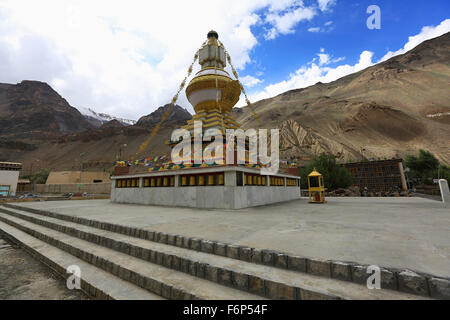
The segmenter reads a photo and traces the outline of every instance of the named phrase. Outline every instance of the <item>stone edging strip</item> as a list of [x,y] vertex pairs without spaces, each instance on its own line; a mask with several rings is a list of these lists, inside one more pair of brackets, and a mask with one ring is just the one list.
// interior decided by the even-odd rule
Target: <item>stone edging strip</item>
[[[67,275],[66,269],[62,266],[49,259],[34,249],[28,246],[10,234],[0,229],[0,234],[22,248],[34,258],[41,262],[54,271],[60,276],[64,279],[66,279]],[[81,290],[90,297],[100,300],[113,300],[113,298],[101,290],[95,287],[86,281],[81,277],[80,282]]]
[[[324,260],[297,256],[273,250],[258,249],[215,241],[164,233],[109,223],[47,211],[7,204],[2,205],[14,209],[21,210],[104,230],[161,243],[245,261],[284,269],[307,273],[314,275],[352,282],[365,285],[368,277],[367,270],[368,265],[355,262]],[[450,279],[414,271],[395,268],[380,267],[381,273],[381,288],[395,290],[407,293],[440,299],[450,299]]]
[[[164,267],[178,271],[236,289],[272,299],[281,299],[292,300],[305,299],[336,300],[341,299],[337,296],[322,292],[318,290],[310,290],[272,281],[253,275],[246,274],[200,262],[180,257],[179,256],[144,248],[106,237],[64,226],[0,208],[0,212],[10,215],[14,217],[64,233],[92,243],[100,245]],[[36,231],[0,217],[0,220],[37,237],[46,237]],[[85,261],[91,263],[89,259]]]
[[[130,282],[138,286],[167,299],[180,300],[199,300],[198,297],[185,291],[182,289],[167,285],[159,281],[140,274],[116,264],[112,262],[66,243],[48,236],[35,230],[29,228],[12,221],[0,217],[0,221],[8,224],[20,230],[29,234],[38,239],[67,252],[74,256],[110,273],[118,277],[123,280]],[[87,292],[93,292],[97,298],[97,288],[89,288]],[[55,266],[55,263],[50,261],[50,266]],[[66,272],[61,270],[61,267],[57,266],[59,271]],[[19,243],[21,241],[16,239]]]

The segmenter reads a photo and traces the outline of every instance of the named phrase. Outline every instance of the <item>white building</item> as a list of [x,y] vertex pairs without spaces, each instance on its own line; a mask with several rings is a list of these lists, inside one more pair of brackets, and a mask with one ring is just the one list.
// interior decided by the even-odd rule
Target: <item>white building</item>
[[15,196],[19,177],[19,173],[22,168],[22,164],[20,163],[4,162],[0,162],[0,196]]

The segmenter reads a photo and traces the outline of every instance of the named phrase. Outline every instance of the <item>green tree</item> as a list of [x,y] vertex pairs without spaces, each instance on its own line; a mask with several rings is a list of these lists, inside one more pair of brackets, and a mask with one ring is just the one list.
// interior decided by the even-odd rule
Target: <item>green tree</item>
[[410,177],[419,179],[423,183],[428,184],[432,184],[434,178],[438,178],[438,170],[440,174],[439,168],[443,169],[443,174],[445,175],[447,166],[440,166],[439,160],[431,153],[427,151],[420,149],[418,156],[412,155],[406,156],[405,161],[405,167],[410,168]]
[[31,183],[40,184],[45,184],[50,172],[46,169],[42,169],[38,172],[28,176],[24,176],[23,178],[29,179]]
[[447,179],[445,180],[450,181],[450,167],[442,164],[440,164],[437,177],[441,179]]
[[339,188],[345,188],[351,186],[353,182],[352,176],[348,169],[337,164],[336,159],[333,155],[322,154],[314,159],[309,165],[300,169],[301,182],[302,188],[308,188],[307,178],[308,174],[312,172],[314,168],[323,175],[325,187],[330,190],[333,190]]

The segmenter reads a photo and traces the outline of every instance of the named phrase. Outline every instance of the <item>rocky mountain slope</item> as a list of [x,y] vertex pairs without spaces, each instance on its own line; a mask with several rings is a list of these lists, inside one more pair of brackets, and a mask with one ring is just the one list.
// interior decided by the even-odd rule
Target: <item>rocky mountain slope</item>
[[120,122],[121,124],[126,125],[133,125],[137,122],[134,120],[126,119],[113,116],[110,115],[105,113],[100,113],[96,112],[90,108],[78,108],[79,110],[92,125],[96,127],[100,127],[104,124],[111,121],[116,120]]
[[[327,84],[319,83],[311,87],[289,91],[272,98],[256,102],[253,106],[262,121],[264,128],[280,128],[280,145],[282,158],[296,157],[306,161],[323,152],[336,155],[341,161],[358,160],[365,158],[387,158],[415,153],[420,148],[429,150],[445,163],[450,164],[450,41],[450,33],[425,42],[409,52]],[[46,84],[32,85],[27,80],[17,85],[0,84],[0,160],[22,161],[25,169],[44,167],[55,170],[78,170],[80,163],[79,154],[84,152],[84,169],[110,169],[121,145],[128,144],[122,151],[124,159],[168,154],[170,150],[166,143],[173,129],[180,127],[192,116],[180,106],[175,106],[171,114],[143,154],[135,156],[139,146],[146,140],[166,109],[167,105],[140,119],[135,125],[121,126],[119,121],[113,121],[100,128],[94,128],[77,110],[72,107]],[[234,109],[234,115],[244,128],[258,128],[258,123],[248,108]]]
[[[135,125],[125,125],[117,119],[105,122],[99,127],[91,126],[88,122],[89,128],[82,131],[63,134],[57,131],[50,131],[45,135],[33,129],[28,136],[26,131],[21,131],[23,126],[18,126],[14,134],[0,136],[0,161],[19,161],[23,163],[23,174],[28,174],[41,168],[47,168],[51,170],[79,170],[80,162],[80,154],[83,153],[83,169],[88,170],[110,169],[117,158],[120,149],[122,149],[123,159],[130,159],[136,156],[136,152],[141,144],[148,138],[156,124],[169,105],[158,108],[155,112],[141,118]],[[169,139],[171,132],[185,123],[186,119],[190,119],[191,115],[184,109],[175,105],[173,110],[158,133],[154,136],[151,146],[140,155],[142,157],[155,156],[168,153],[170,149],[165,142]],[[4,85],[8,87],[13,85]],[[83,121],[87,121],[82,117]],[[126,143],[127,147],[123,147]]]
[[[166,105],[159,107],[157,110],[146,116],[141,117],[137,122],[136,125],[141,126],[153,126],[157,124],[161,121],[163,115],[170,106],[170,104],[166,104]],[[185,109],[180,106],[175,104],[172,109],[168,117],[164,122],[173,121],[186,121],[191,119],[192,115]]]
[[65,99],[63,98],[46,83],[35,81],[23,81],[17,85],[7,84],[0,84],[0,136],[4,139],[9,138],[45,138],[54,137],[60,134],[65,134],[84,131],[93,128],[93,127],[78,110],[69,105]]
[[[281,128],[281,145],[287,156],[294,156],[307,159],[322,151],[334,154],[344,161],[365,158],[387,158],[414,153],[420,148],[431,151],[443,162],[450,164],[450,32],[440,37],[426,41],[407,53],[327,84],[319,83],[308,88],[292,90],[272,98],[256,102],[253,106],[266,128]],[[258,127],[258,123],[247,108],[235,112],[236,119],[246,128]]]

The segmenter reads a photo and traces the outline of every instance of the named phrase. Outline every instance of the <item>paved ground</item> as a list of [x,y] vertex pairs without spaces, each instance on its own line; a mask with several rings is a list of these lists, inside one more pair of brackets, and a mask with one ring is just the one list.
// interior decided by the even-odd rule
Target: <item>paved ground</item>
[[89,298],[81,292],[68,290],[65,285],[65,280],[60,277],[46,266],[35,259],[22,249],[12,245],[0,237],[0,300],[52,300],[56,299],[61,300],[85,300]]
[[450,278],[450,210],[443,208],[441,202],[420,198],[344,198],[328,198],[328,203],[323,205],[309,204],[303,199],[276,205],[236,210],[199,210],[183,208],[114,204],[106,200],[66,201],[30,203],[21,203],[20,205],[49,210],[64,214],[79,216],[170,233],[240,244],[258,248],[266,248],[279,250],[308,257],[353,261],[389,267],[408,268]]

